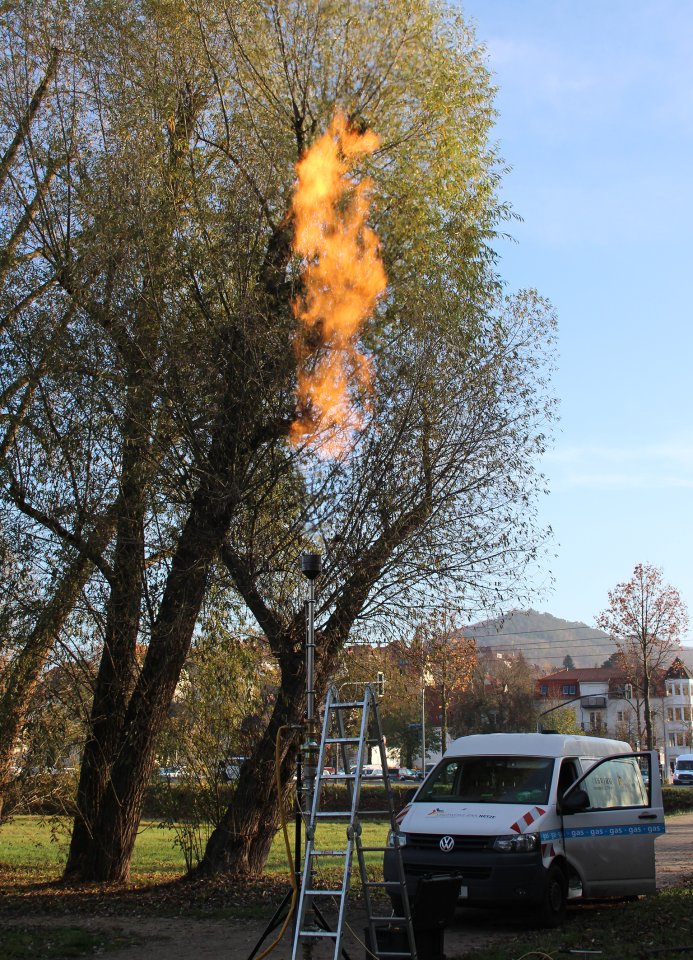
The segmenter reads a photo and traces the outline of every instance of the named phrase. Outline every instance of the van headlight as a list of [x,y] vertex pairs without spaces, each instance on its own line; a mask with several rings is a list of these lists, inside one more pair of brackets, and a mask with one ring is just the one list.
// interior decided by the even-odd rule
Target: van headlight
[[[395,846],[394,838],[395,832],[391,829],[389,829],[387,837],[387,847],[392,848]],[[398,834],[399,838],[399,844],[400,848],[405,846],[407,841],[407,837],[406,833],[401,832]]]
[[493,849],[500,852],[522,852],[522,853],[534,851],[539,848],[539,834],[535,833],[528,833],[521,835],[504,835],[496,838],[493,845]]

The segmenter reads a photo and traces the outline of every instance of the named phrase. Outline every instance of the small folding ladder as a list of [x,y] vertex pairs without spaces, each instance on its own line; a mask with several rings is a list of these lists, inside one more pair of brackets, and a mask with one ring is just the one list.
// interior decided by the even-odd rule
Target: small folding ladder
[[[327,693],[311,809],[306,830],[306,848],[291,960],[299,960],[299,947],[302,943],[309,955],[311,942],[334,940],[333,960],[338,960],[341,951],[346,904],[350,886],[354,849],[357,855],[370,937],[370,956],[385,960],[418,960],[395,813],[376,693],[372,684],[366,684],[362,700],[341,701],[337,687],[331,687]],[[364,847],[361,839],[360,805],[363,767],[371,747],[378,747],[387,804],[387,810],[365,811],[366,816],[386,814],[389,818],[394,854],[398,870],[398,879],[394,881],[371,881],[367,876],[365,853],[385,853],[385,847]],[[322,787],[326,783],[346,783],[346,809],[338,811],[321,810]],[[371,896],[372,888],[384,888],[402,904],[402,916],[377,916]],[[345,846],[337,849],[323,847],[320,843],[320,823],[345,822]],[[321,885],[320,866],[337,861],[343,868],[341,885]],[[395,927],[399,940],[396,946],[385,945],[379,950],[378,931],[392,931]],[[325,775],[326,758],[336,749],[340,763],[334,775]],[[337,914],[331,929],[322,912],[323,906],[336,907]],[[381,779],[368,777],[369,782]],[[308,920],[312,911],[314,919]]]

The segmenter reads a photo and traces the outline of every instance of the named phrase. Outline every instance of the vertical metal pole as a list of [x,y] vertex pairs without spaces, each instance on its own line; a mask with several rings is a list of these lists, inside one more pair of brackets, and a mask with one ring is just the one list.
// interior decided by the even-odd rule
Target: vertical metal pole
[[[297,758],[296,781],[296,807],[295,812],[294,865],[296,889],[300,891],[302,882],[302,823],[303,815],[300,806],[303,786],[302,775],[302,758],[299,750]],[[296,909],[293,914],[292,929],[292,940],[295,935],[298,918]]]
[[422,737],[422,773],[425,778],[426,771],[426,747],[425,724],[425,673],[422,671],[422,690],[421,705],[422,717],[421,721]]
[[307,700],[306,720],[309,725],[314,721],[315,700],[314,679],[314,656],[315,652],[314,631],[315,597],[315,580],[310,578],[308,585],[308,597],[306,601],[306,648],[305,653],[306,675],[306,688]]
[[[308,596],[305,603],[306,617],[305,667],[306,679],[306,710],[305,739],[301,748],[302,758],[304,809],[306,816],[310,816],[314,797],[317,771],[319,748],[316,738],[315,703],[315,580],[322,570],[322,557],[318,554],[301,554],[301,571],[308,580]],[[314,941],[309,937],[303,939],[302,946],[303,956],[309,959],[312,955]],[[312,888],[312,865],[307,860],[304,864],[305,875],[303,879],[308,889]],[[309,825],[306,834],[310,831],[312,835],[306,839],[313,840],[312,831],[314,825]],[[294,939],[294,955],[299,942]],[[300,916],[304,915],[303,907]],[[295,929],[295,939],[298,933]],[[312,908],[317,911],[315,904]]]

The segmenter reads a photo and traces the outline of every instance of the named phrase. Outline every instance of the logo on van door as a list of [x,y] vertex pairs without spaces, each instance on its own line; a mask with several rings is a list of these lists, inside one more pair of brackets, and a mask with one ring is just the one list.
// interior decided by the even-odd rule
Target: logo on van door
[[454,851],[455,842],[453,836],[443,836],[439,842],[439,846],[442,852],[447,853]]

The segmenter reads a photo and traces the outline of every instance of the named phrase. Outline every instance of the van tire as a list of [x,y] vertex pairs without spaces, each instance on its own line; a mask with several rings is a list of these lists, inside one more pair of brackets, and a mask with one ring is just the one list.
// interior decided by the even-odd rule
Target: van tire
[[543,900],[539,910],[539,919],[542,927],[553,928],[560,926],[565,921],[568,889],[567,879],[564,871],[559,864],[554,863],[549,867],[545,892]]

